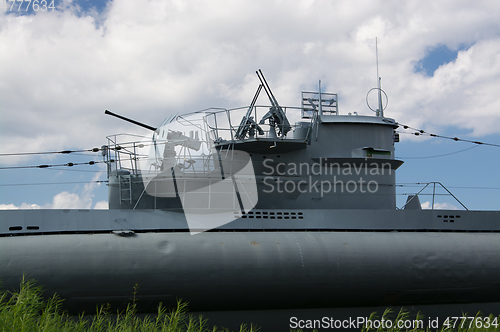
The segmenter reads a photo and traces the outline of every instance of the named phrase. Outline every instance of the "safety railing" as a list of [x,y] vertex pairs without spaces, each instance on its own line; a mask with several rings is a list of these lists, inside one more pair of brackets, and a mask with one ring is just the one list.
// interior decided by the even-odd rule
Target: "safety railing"
[[[465,210],[469,209],[449,190],[441,183],[439,182],[429,182],[425,184],[425,185],[418,193],[413,195],[413,197],[406,202],[400,209],[404,209],[411,201],[420,195],[431,195],[432,197],[431,209],[434,210],[435,208],[435,200],[436,196],[439,196],[444,195],[453,197]],[[438,186],[445,190],[447,192],[444,194],[440,194],[436,193],[436,186]],[[423,191],[431,185],[432,185],[432,194],[422,194]]]
[[[261,123],[260,119],[269,113],[271,106],[255,105],[251,107],[243,107],[231,109],[213,108],[178,116],[165,127],[160,128],[153,134],[154,142],[150,137],[128,134],[120,134],[108,136],[108,143],[103,155],[108,167],[108,174],[113,171],[125,170],[133,174],[141,174],[141,160],[147,159],[147,168],[142,169],[142,175],[145,171],[150,174],[159,173],[171,167],[177,167],[177,171],[183,173],[206,173],[212,171],[216,166],[213,159],[214,143],[222,141],[242,141],[253,138],[275,138],[280,140],[297,139],[306,140],[313,129],[318,117],[302,118],[302,107],[281,107],[289,127],[286,133],[279,132],[283,129],[277,119],[269,122],[269,116],[266,123]],[[248,126],[247,131],[241,131],[237,132],[244,123]],[[249,123],[241,120],[252,118]],[[155,152],[150,152],[154,145]]]
[[107,137],[108,144],[103,149],[103,156],[108,168],[108,175],[111,171],[126,170],[133,174],[138,174],[140,170],[139,162],[141,158],[147,158],[148,155],[146,151],[150,151],[146,148],[150,145],[151,139],[144,136],[129,134],[117,134],[108,136]]
[[[280,123],[260,123],[261,118],[269,112],[270,106],[254,105],[249,112],[249,106],[231,109],[211,109],[203,110],[206,129],[210,139],[214,141],[221,140],[232,141],[239,140],[243,140],[247,138],[273,138],[278,137],[284,140],[294,138],[293,131],[303,124],[297,124],[297,122],[307,122],[311,124],[315,121],[316,117],[306,118],[302,118],[303,109],[298,107],[281,107],[290,124],[290,130],[284,135],[280,135]],[[242,124],[242,120],[247,114],[249,113],[253,121],[251,131],[245,138],[237,137],[236,133]]]

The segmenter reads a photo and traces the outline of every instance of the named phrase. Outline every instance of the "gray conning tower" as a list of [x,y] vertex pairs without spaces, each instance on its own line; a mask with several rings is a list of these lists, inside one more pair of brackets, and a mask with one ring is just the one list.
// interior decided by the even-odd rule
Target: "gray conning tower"
[[[192,186],[199,187],[200,179],[209,178],[212,184],[216,175],[221,174],[222,164],[230,163],[239,150],[251,157],[258,195],[255,210],[326,209],[396,209],[395,180],[395,171],[403,162],[394,158],[394,144],[398,139],[395,130],[398,126],[394,120],[384,117],[379,87],[379,101],[375,116],[360,116],[355,112],[339,115],[337,95],[331,93],[315,92],[302,92],[302,107],[288,107],[280,106],[260,71],[258,75],[261,82],[250,106],[233,109],[209,109],[185,115],[169,117],[159,128],[146,127],[154,131],[153,140],[120,143],[117,135],[108,137],[108,148],[105,158],[108,164],[109,192],[109,206],[115,209],[181,209],[182,192]],[[262,88],[268,96],[272,106],[255,105]],[[148,172],[138,166],[138,160],[147,159],[149,154]],[[161,186],[156,179],[168,177],[170,185]],[[145,180],[151,173],[152,168],[156,167],[155,181]],[[155,162],[151,161],[151,145],[155,148]],[[237,194],[240,205],[242,193]]]

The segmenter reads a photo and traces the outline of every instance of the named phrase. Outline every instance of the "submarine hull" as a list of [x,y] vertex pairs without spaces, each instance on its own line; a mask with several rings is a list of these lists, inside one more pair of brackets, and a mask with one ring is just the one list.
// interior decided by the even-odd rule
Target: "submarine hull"
[[69,234],[4,237],[0,243],[0,275],[5,289],[16,289],[23,274],[43,285],[47,295],[56,293],[65,299],[65,307],[75,311],[95,309],[97,303],[109,303],[119,306],[130,302],[134,295],[141,311],[155,311],[158,304],[173,305],[179,299],[188,302],[191,310],[231,310],[344,307],[360,307],[367,306],[497,302],[500,298],[500,233],[378,232],[336,232],[310,231],[305,232],[207,232],[192,236],[187,233],[165,232],[130,233],[128,237],[111,234]]

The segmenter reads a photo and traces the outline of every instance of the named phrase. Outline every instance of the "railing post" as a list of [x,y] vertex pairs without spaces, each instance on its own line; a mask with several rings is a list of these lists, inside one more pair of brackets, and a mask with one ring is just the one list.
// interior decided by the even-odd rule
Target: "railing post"
[[217,113],[212,114],[214,115],[215,129],[216,135],[217,136],[213,139],[216,140],[219,138],[218,130],[217,117]]
[[445,187],[442,183],[438,182],[441,186],[443,188],[463,207],[467,210],[469,209],[454,195]]
[[433,183],[433,189],[432,204],[432,210],[434,210],[435,193],[435,191],[436,184],[434,181]]
[[138,168],[137,167],[137,157],[136,144],[134,141],[134,174],[135,174],[139,173],[137,171]]
[[230,113],[226,108],[227,119],[228,117],[229,128],[231,135],[231,140],[234,141],[233,132],[233,128],[230,117]]

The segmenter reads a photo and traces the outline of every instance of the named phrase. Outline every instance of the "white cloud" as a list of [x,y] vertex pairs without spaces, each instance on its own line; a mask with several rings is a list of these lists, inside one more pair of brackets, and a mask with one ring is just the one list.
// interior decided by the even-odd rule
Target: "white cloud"
[[[453,204],[447,203],[439,203],[435,202],[434,205],[434,209],[437,210],[458,210],[458,207],[454,206]],[[425,201],[427,202],[421,203],[422,210],[423,209],[431,209],[432,207],[432,203],[429,201]]]
[[[57,194],[52,198],[52,202],[41,206],[37,204],[23,203],[18,206],[14,204],[0,204],[0,210],[15,209],[91,209],[93,204],[94,191],[101,185],[97,181],[103,173],[97,172],[93,177],[90,183],[86,183],[81,189],[75,189],[75,192],[71,193],[67,191],[64,191]],[[108,209],[108,202],[104,201],[100,201],[94,204],[94,209]]]
[[95,204],[94,209],[108,209],[108,202],[106,201],[100,201]]
[[[375,84],[374,37],[379,36],[380,72],[384,79],[382,84],[392,100],[386,115],[416,126],[431,122],[436,126],[451,125],[472,129],[475,136],[496,132],[500,124],[496,91],[500,91],[500,72],[498,63],[500,3],[496,1],[456,1],[435,3],[431,6],[422,6],[420,1],[388,1],[382,6],[370,0],[353,6],[351,1],[256,1],[234,2],[221,0],[208,2],[150,1],[114,1],[100,17],[76,15],[76,7],[68,3],[65,11],[38,13],[34,16],[19,16],[0,14],[0,97],[3,103],[0,137],[5,152],[34,151],[101,146],[106,135],[122,131],[149,134],[143,130],[102,114],[106,108],[156,126],[170,113],[193,111],[212,106],[240,106],[249,103],[258,84],[254,71],[261,67],[281,104],[298,105],[300,90],[315,88],[318,79],[322,79],[326,90],[340,93],[340,108],[342,112],[356,111],[361,114],[371,113],[364,104],[365,93]],[[431,79],[413,71],[414,64],[425,55],[427,49],[441,43],[455,49],[460,44],[474,45],[461,53],[456,61],[440,68]]]
[[89,209],[91,205],[91,200],[83,198],[76,194],[64,191],[54,196],[53,201],[50,207],[56,209]]
[[[17,206],[13,204],[0,204],[0,210],[19,209],[86,209],[92,209],[92,200],[90,200],[83,198],[77,194],[71,193],[65,191],[58,194],[53,197],[52,203],[48,204],[44,206],[40,206],[36,204],[22,203],[21,205]],[[94,209],[108,209],[108,201],[100,201],[94,204]]]
[[[149,135],[148,131],[103,114],[107,109],[155,126],[170,114],[188,112],[210,107],[235,107],[249,104],[258,85],[254,71],[261,67],[281,105],[300,105],[300,91],[316,89],[320,78],[324,91],[340,93],[339,109],[341,113],[372,114],[365,104],[365,93],[375,85],[375,37],[378,37],[380,72],[390,103],[385,115],[403,123],[440,134],[445,127],[469,129],[471,138],[499,132],[500,120],[498,92],[500,88],[500,2],[471,0],[441,1],[423,6],[421,1],[387,1],[383,3],[366,0],[355,2],[344,0],[266,1],[262,0],[242,1],[215,0],[211,1],[112,1],[103,14],[82,14],[70,0],[64,2],[64,11],[39,12],[34,16],[17,16],[0,12],[0,99],[2,103],[0,127],[1,152],[41,151],[100,147],[108,135],[122,132]],[[429,49],[442,44],[455,51],[464,44],[468,47],[459,53],[457,59],[437,69],[432,78],[413,70]],[[104,207],[104,202],[94,202],[91,188],[57,193],[45,207]],[[8,158],[0,159],[3,165],[30,165],[29,158]],[[2,208],[22,206],[3,202]],[[268,103],[263,96],[259,103]]]
[[[454,126],[471,129],[476,136],[495,133],[499,133],[500,121],[500,113],[494,110],[500,109],[500,101],[496,96],[496,92],[500,87],[500,55],[497,51],[500,47],[500,38],[480,41],[468,49],[459,52],[456,60],[440,67],[436,70],[433,77],[427,77],[423,75],[413,75],[410,81],[403,82],[405,91],[401,88],[401,97],[408,97],[406,101],[399,102],[402,109],[409,108],[411,104],[416,105],[413,115],[413,119],[407,118],[409,123],[423,123],[431,118],[434,126]],[[401,116],[408,117],[409,113]]]
[[[85,196],[67,192],[68,191],[64,191],[54,196],[52,202],[43,206],[40,206],[36,204],[23,203],[17,207],[15,204],[0,204],[0,210],[19,209],[86,209],[92,209],[92,199]],[[100,201],[94,204],[94,209],[108,209],[108,201]]]
[[[91,181],[91,182],[85,184],[79,193],[70,193],[66,191],[60,193],[54,196],[52,203],[49,208],[56,209],[90,209],[92,206],[93,191],[100,186],[100,183],[95,182],[101,177],[101,172],[95,174]],[[99,202],[95,205],[99,204],[99,208],[102,208],[104,202]]]
[[9,210],[16,209],[14,210],[21,209],[39,209],[41,208],[39,205],[35,204],[22,203],[20,206],[17,206],[13,204],[0,204],[0,210]]

